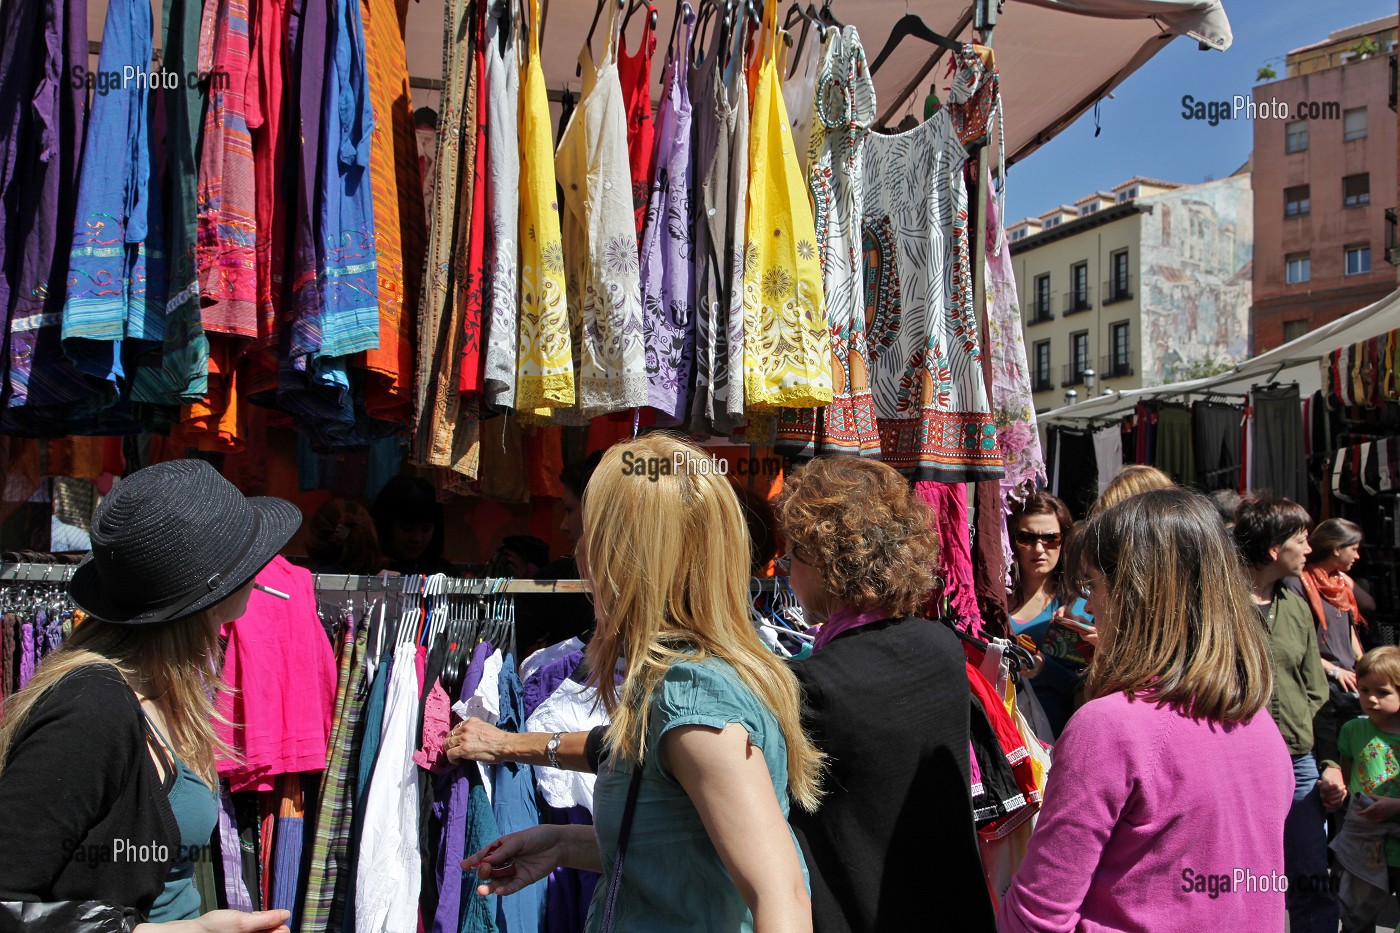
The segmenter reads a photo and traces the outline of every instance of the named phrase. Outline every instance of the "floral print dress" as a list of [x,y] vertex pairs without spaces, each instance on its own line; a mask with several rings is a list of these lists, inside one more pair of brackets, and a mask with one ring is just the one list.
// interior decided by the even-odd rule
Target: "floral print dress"
[[578,423],[596,416],[647,404],[648,389],[643,331],[637,235],[627,143],[627,113],[617,69],[617,10],[611,4],[607,51],[602,65],[594,65],[586,47],[579,56],[585,79],[583,94],[562,137],[556,156],[556,169],[565,199],[563,230],[565,263],[578,383],[577,409],[552,413],[560,423]]
[[791,131],[776,64],[777,0],[768,0],[749,135],[749,170],[747,230],[742,281],[745,410],[825,405],[832,400],[831,347],[823,303],[822,274],[815,241],[813,215]]

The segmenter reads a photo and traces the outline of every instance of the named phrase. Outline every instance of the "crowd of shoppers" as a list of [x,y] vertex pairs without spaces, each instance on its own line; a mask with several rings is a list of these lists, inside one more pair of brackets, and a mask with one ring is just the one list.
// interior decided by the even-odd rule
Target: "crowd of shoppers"
[[[628,459],[701,465],[706,452],[664,432],[620,443],[586,464],[569,493],[573,570],[591,583],[585,668],[611,724],[577,736],[513,734],[473,718],[454,726],[445,745],[450,760],[521,761],[596,772],[595,825],[543,825],[503,836],[461,862],[486,893],[511,895],[563,866],[600,872],[588,930],[868,931],[923,928],[936,915],[960,931],[1279,930],[1367,930],[1400,881],[1400,649],[1361,647],[1373,602],[1348,574],[1358,557],[1361,529],[1338,518],[1314,526],[1301,505],[1260,495],[1242,500],[1232,511],[1146,467],[1125,468],[1078,526],[1056,497],[1034,492],[1007,517],[1014,554],[1010,633],[1036,660],[1025,674],[1053,729],[1053,765],[1030,844],[1000,904],[989,893],[970,801],[970,695],[964,648],[952,626],[920,617],[936,582],[940,546],[931,509],[889,465],[857,458],[820,458],[791,472],[772,510],[745,497],[718,471],[683,466],[638,484],[623,467]],[[77,868],[32,858],[54,834],[96,845],[132,831],[179,843],[208,836],[213,803],[214,712],[202,684],[218,670],[218,626],[242,612],[255,574],[293,534],[300,518],[287,502],[245,499],[205,464],[189,460],[143,470],[122,482],[94,518],[94,552],[72,581],[74,599],[93,616],[7,705],[0,731],[0,810],[60,814],[62,826],[15,820],[0,828],[0,921],[40,901],[51,918],[98,900],[120,905],[111,922],[215,933],[285,929],[285,912],[199,914],[187,866]],[[319,566],[345,572],[426,569],[439,559],[440,520],[412,482],[385,491],[401,512],[330,501],[309,528]],[[777,558],[809,620],[821,620],[811,653],[783,661],[752,625],[749,578]],[[521,575],[553,575],[543,541],[507,539],[496,559]],[[33,806],[53,773],[72,774],[62,808]],[[94,740],[106,744],[98,768],[86,767]],[[1339,887],[1328,869],[1328,810]],[[208,504],[198,515],[177,506],[181,500]]]

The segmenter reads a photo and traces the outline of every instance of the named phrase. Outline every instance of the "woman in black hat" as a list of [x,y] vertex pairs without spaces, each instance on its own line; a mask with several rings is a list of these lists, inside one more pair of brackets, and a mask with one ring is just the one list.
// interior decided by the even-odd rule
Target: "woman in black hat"
[[103,911],[77,902],[106,902],[108,923],[121,916],[124,929],[216,933],[285,931],[287,911],[200,913],[192,869],[217,824],[218,798],[215,753],[232,754],[215,737],[213,692],[221,664],[219,626],[244,614],[255,576],[286,543],[302,521],[296,506],[276,498],[246,498],[204,461],[182,460],[152,466],[121,480],[96,512],[91,533],[93,551],[74,572],[69,594],[90,617],[42,665],[26,687],[8,699],[0,726],[0,860],[0,902],[23,902],[27,907],[5,905],[29,929],[115,929],[109,926],[83,926],[72,917],[101,918]]

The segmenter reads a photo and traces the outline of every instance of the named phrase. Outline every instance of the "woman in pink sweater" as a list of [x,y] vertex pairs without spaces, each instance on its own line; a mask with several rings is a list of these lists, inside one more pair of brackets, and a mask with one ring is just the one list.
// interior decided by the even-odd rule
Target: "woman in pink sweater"
[[1069,931],[1128,933],[1179,930],[1283,931],[1284,925],[1283,825],[1292,800],[1293,772],[1287,747],[1267,709],[1273,686],[1268,643],[1234,549],[1208,499],[1177,487],[1140,494],[1092,518],[1078,537],[1069,566],[1080,568],[1101,641],[1087,675],[1086,695],[1093,698],[1074,714],[1056,746],[1043,809],[1024,861],[1005,897],[997,922],[1002,933]]

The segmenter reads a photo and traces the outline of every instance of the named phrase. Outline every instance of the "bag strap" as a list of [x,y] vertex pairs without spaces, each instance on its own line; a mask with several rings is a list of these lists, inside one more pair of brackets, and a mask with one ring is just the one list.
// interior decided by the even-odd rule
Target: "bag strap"
[[619,894],[625,856],[642,777],[643,767],[640,763],[634,769],[622,818],[618,841],[617,851],[610,873],[605,906],[600,925],[600,933],[612,933],[614,922],[616,905]]

